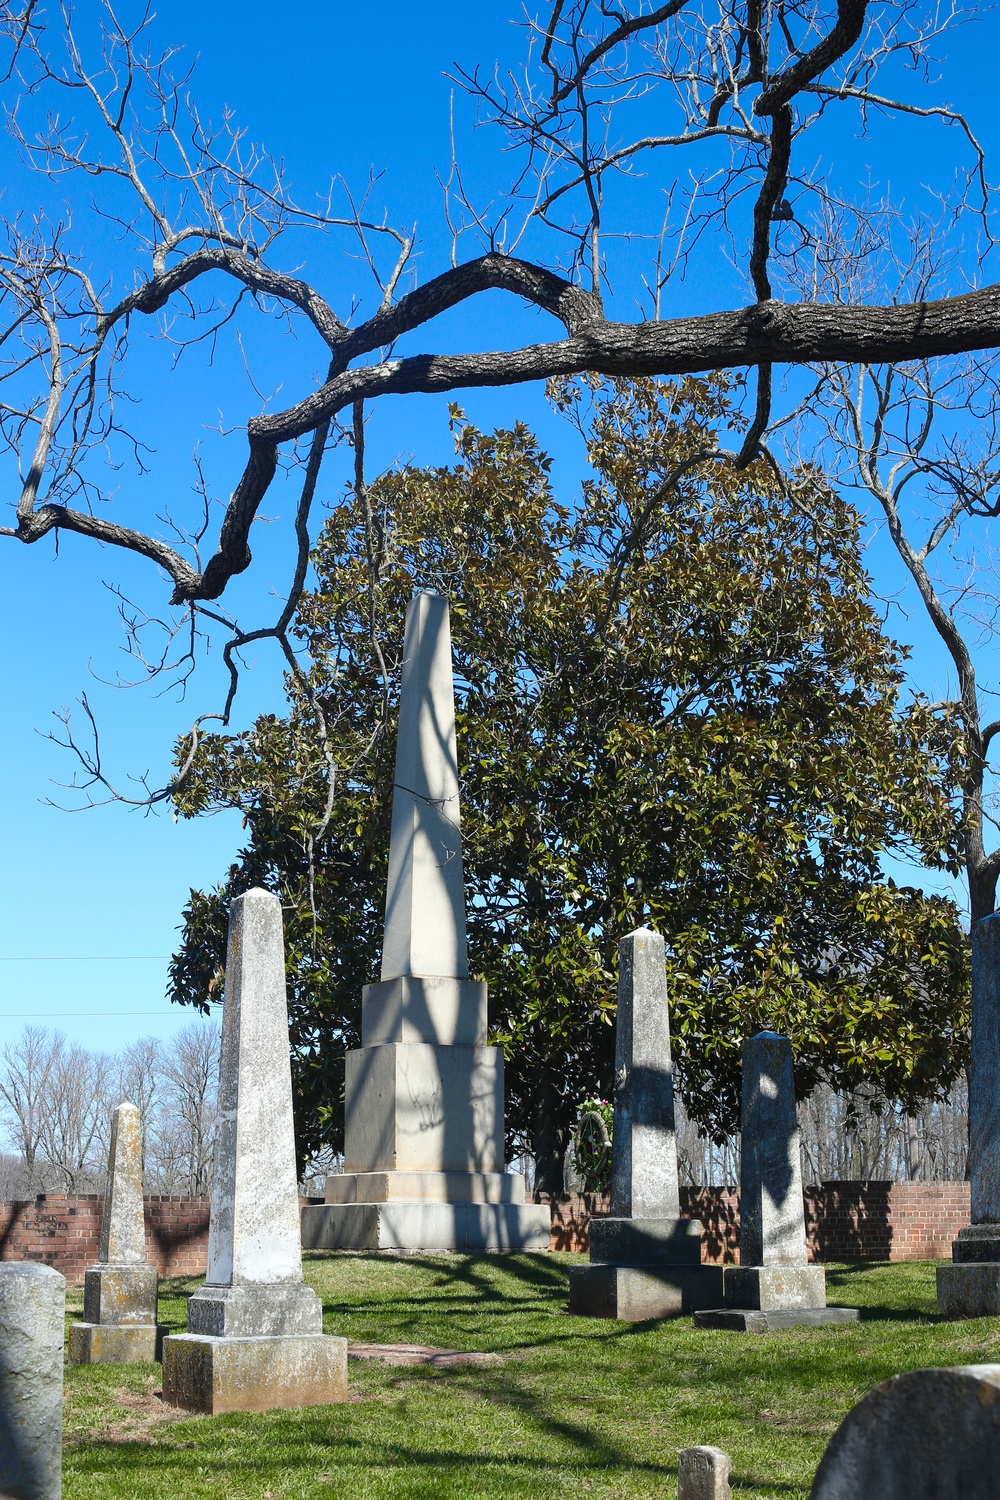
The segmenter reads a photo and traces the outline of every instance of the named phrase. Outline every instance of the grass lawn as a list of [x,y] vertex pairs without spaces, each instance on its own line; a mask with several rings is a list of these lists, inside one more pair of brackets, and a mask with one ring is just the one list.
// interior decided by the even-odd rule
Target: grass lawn
[[[324,1299],[326,1330],[360,1342],[419,1344],[500,1354],[498,1362],[444,1369],[350,1360],[351,1401],[338,1407],[262,1414],[178,1418],[158,1401],[159,1366],[87,1367],[67,1369],[64,1500],[142,1500],[331,1497],[359,1500],[435,1497],[603,1497],[670,1497],[676,1495],[676,1457],[680,1447],[711,1442],[733,1457],[733,1492],[740,1497],[805,1497],[827,1439],[851,1405],[886,1376],[921,1366],[1000,1361],[1000,1318],[948,1324],[937,1319],[932,1263],[828,1267],[828,1301],[864,1308],[858,1325],[753,1336],[693,1330],[690,1320],[633,1326],[566,1315],[566,1268],[580,1257],[553,1255],[387,1257],[316,1255],[306,1259],[306,1277]],[[163,1284],[160,1320],[183,1332],[189,1281]],[[82,1297],[71,1292],[78,1318]]]

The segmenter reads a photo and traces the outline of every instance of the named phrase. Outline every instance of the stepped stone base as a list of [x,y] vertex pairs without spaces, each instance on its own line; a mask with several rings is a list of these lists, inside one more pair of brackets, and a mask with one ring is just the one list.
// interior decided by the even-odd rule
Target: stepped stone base
[[859,1309],[838,1307],[763,1309],[721,1308],[699,1311],[694,1314],[694,1327],[701,1329],[718,1329],[751,1333],[763,1333],[801,1326],[816,1326],[837,1325],[856,1322],[859,1317]]
[[69,1329],[67,1357],[70,1364],[113,1363],[117,1364],[148,1363],[160,1360],[166,1327],[153,1324],[111,1324],[73,1323]]
[[718,1306],[723,1294],[723,1268],[688,1264],[676,1265],[622,1266],[590,1264],[570,1269],[569,1312],[575,1315],[635,1322],[689,1315],[697,1309]]
[[1000,1315],[1000,1262],[980,1262],[962,1263],[939,1267],[936,1274],[938,1304],[943,1317],[956,1319]]
[[512,1173],[428,1171],[383,1171],[334,1174],[325,1179],[325,1201],[329,1204],[363,1203],[367,1204],[406,1200],[445,1202],[525,1203],[524,1176]]
[[194,1412],[214,1414],[231,1411],[258,1411],[327,1405],[347,1400],[347,1339],[323,1335],[231,1338],[186,1334],[167,1337],[163,1345],[163,1399],[170,1405]]
[[322,1304],[318,1295],[309,1287],[299,1282],[248,1283],[225,1287],[206,1284],[188,1300],[187,1332],[221,1338],[241,1338],[314,1335],[322,1333]]
[[302,1248],[311,1250],[400,1251],[451,1251],[470,1252],[548,1250],[551,1219],[549,1206],[519,1203],[448,1202],[408,1200],[385,1202],[312,1205],[302,1208]]
[[769,1266],[732,1266],[724,1268],[725,1302],[728,1308],[760,1310],[765,1312],[823,1308],[826,1304],[825,1270],[820,1266],[792,1265],[773,1265]]
[[600,1216],[592,1218],[590,1225],[590,1263],[635,1267],[665,1266],[674,1267],[685,1265],[698,1267],[701,1263],[702,1224],[695,1219],[623,1217]]

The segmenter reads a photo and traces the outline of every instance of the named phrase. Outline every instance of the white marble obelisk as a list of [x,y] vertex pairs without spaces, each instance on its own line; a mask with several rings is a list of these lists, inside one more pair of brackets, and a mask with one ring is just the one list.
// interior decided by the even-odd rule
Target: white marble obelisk
[[321,1299],[303,1283],[281,909],[278,897],[257,888],[234,900],[230,916],[207,1273],[205,1286],[188,1301],[188,1333],[164,1340],[164,1400],[185,1409],[210,1412],[324,1405],[347,1398],[346,1339],[323,1336]]
[[500,1049],[487,1046],[487,985],[468,979],[457,750],[448,599],[418,591],[408,607],[405,627],[381,979],[363,988],[361,1047],[346,1058],[345,1169],[326,1181],[326,1204],[302,1210],[303,1243],[312,1248],[371,1249],[467,1249],[548,1248],[549,1210],[524,1203],[524,1178],[503,1172],[503,1061]]
[[142,1170],[142,1123],[139,1109],[128,1101],[120,1103],[113,1113],[107,1187],[102,1221],[98,1263],[85,1272],[84,1321],[70,1325],[67,1357],[72,1364],[154,1362],[165,1330],[157,1327],[158,1276],[154,1266],[146,1263]]

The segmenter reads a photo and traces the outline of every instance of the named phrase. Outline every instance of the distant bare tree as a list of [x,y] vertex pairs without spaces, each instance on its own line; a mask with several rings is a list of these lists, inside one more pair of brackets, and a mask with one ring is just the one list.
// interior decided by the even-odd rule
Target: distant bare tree
[[147,1151],[147,1166],[160,1191],[200,1197],[208,1193],[211,1177],[211,1158],[215,1126],[220,1034],[217,1026],[205,1020],[185,1027],[161,1054],[161,1083],[160,1102]]
[[90,1052],[79,1045],[67,1045],[63,1036],[57,1032],[53,1038],[52,1057],[41,1124],[41,1153],[62,1188],[71,1193],[92,1189],[100,1183],[106,1164],[102,1145],[111,1108],[113,1064],[109,1055]]
[[40,1168],[44,1159],[43,1148],[47,1118],[51,1105],[51,1082],[61,1039],[50,1035],[45,1029],[27,1026],[17,1041],[7,1045],[3,1052],[3,1066],[0,1072],[0,1093],[7,1106],[7,1134],[23,1165],[23,1190],[27,1196],[38,1190]]

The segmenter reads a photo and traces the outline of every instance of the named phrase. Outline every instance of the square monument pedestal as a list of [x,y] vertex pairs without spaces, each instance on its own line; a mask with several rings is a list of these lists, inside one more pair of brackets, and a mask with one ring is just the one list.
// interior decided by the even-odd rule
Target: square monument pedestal
[[697,1220],[609,1217],[593,1218],[590,1228],[590,1264],[570,1269],[570,1314],[635,1322],[689,1315],[697,1309],[717,1305],[723,1298],[723,1274],[721,1268],[700,1265],[702,1225]]
[[940,1311],[947,1318],[968,1318],[1000,1315],[1000,1224],[969,1225],[961,1230],[952,1247],[953,1265],[937,1268],[937,1294]]
[[119,1266],[102,1265],[86,1270],[84,1288],[84,1321],[70,1325],[67,1354],[70,1364],[103,1363],[149,1363],[159,1360],[166,1328],[157,1324],[158,1277],[155,1267],[145,1264]]
[[545,1251],[550,1246],[551,1218],[549,1206],[513,1201],[475,1201],[471,1197],[475,1184],[466,1188],[469,1195],[463,1202],[453,1187],[446,1201],[426,1197],[360,1202],[331,1202],[303,1207],[301,1218],[303,1248],[308,1250],[489,1252],[494,1251]]
[[822,1326],[855,1322],[859,1316],[858,1309],[826,1306],[825,1272],[821,1266],[799,1265],[771,1265],[760,1267],[731,1266],[724,1269],[725,1307],[696,1312],[694,1323],[696,1327],[758,1333],[800,1326]]
[[170,1335],[163,1343],[163,1396],[166,1403],[193,1412],[215,1414],[232,1411],[254,1411],[335,1404],[347,1400],[347,1339],[320,1334],[265,1337],[216,1337],[198,1334]]

